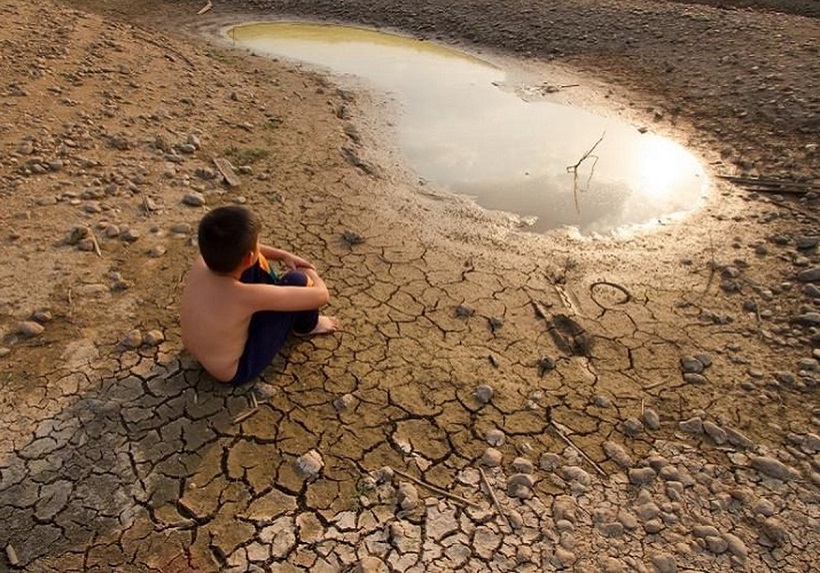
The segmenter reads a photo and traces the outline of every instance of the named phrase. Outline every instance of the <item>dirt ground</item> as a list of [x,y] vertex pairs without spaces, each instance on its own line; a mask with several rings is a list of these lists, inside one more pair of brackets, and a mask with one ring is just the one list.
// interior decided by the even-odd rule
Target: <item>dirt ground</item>
[[[667,2],[562,0],[557,2],[321,0],[219,2],[201,16],[202,1],[4,1],[0,34],[0,254],[0,571],[454,571],[808,571],[820,547],[820,405],[817,401],[820,281],[816,182],[820,125],[820,24],[809,1],[802,15]],[[335,86],[330,78],[235,49],[213,33],[223,25],[253,18],[303,17],[372,26],[448,43],[502,62],[514,57],[549,80],[571,77],[581,88],[557,95],[569,104],[619,116],[685,143],[701,155],[713,178],[709,198],[683,222],[624,237],[580,238],[569,232],[526,234],[513,219],[426,187],[402,165],[377,95]],[[265,241],[307,256],[327,279],[343,330],[333,337],[293,342],[257,382],[236,390],[216,384],[183,353],[176,307],[195,246],[195,225],[208,207],[243,202],[263,216]],[[751,193],[717,175],[793,179],[792,194]],[[224,181],[212,159],[227,158],[237,171],[238,187]]]

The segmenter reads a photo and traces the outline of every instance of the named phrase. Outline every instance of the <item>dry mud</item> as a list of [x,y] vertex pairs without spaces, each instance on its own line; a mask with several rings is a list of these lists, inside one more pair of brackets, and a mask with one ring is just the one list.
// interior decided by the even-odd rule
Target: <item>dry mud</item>
[[[13,0],[2,4],[0,146],[0,253],[0,571],[553,571],[809,571],[820,547],[820,413],[817,402],[820,261],[815,196],[753,195],[716,178],[705,206],[682,222],[625,238],[580,239],[569,233],[527,234],[512,219],[423,187],[400,165],[374,94],[337,88],[328,78],[238,51],[200,32],[240,18],[239,9],[267,9],[263,16],[304,15],[393,28],[500,54],[529,51],[555,74],[574,74],[585,86],[573,103],[610,110],[694,146],[717,173],[742,173],[810,178],[816,175],[817,21],[799,16],[642,2],[528,4],[419,2],[413,10],[378,1],[222,3],[200,18],[196,2],[37,4]],[[257,382],[235,390],[215,383],[182,352],[175,305],[194,250],[193,229],[206,208],[234,202],[244,203],[264,215],[264,240],[310,257],[328,279],[344,330],[334,337],[294,342]],[[241,185],[230,189],[219,177],[212,157],[227,157],[237,168]]]

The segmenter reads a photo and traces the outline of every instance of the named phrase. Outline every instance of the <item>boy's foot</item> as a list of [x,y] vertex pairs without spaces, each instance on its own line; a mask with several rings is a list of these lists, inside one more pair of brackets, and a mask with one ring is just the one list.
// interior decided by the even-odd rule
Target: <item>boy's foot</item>
[[306,335],[326,334],[334,332],[338,329],[339,323],[338,318],[331,316],[320,315],[316,327]]

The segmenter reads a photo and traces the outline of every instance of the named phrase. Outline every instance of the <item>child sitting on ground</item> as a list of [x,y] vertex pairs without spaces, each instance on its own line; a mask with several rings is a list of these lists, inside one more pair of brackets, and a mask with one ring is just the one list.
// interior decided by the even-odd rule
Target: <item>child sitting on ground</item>
[[[335,317],[320,315],[318,309],[329,302],[329,292],[313,265],[304,259],[286,251],[263,245],[258,242],[261,223],[253,213],[243,207],[230,206],[213,209],[202,218],[198,231],[198,243],[200,252],[189,274],[181,302],[182,341],[185,347],[213,377],[222,382],[241,384],[254,379],[268,366],[291,332],[303,335],[329,333],[339,328]],[[268,263],[268,259],[279,261],[292,270],[278,277]]]

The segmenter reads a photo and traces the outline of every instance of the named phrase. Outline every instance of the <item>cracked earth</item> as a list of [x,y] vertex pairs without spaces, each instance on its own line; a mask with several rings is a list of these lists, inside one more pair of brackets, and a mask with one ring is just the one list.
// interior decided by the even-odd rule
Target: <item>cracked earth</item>
[[[202,31],[238,17],[227,11],[196,18],[200,3],[147,3],[145,8],[87,2],[85,8],[110,9],[104,16],[62,4],[9,0],[0,7],[5,24],[0,32],[0,195],[3,199],[0,289],[0,571],[609,571],[810,571],[820,548],[820,408],[817,403],[820,279],[815,192],[793,197],[750,193],[715,177],[705,205],[682,222],[625,238],[581,239],[568,232],[523,233],[516,219],[424,187],[398,161],[378,94],[338,87],[327,77],[232,49]],[[205,209],[240,202],[263,215],[263,241],[308,256],[327,279],[343,330],[333,337],[293,341],[257,381],[236,389],[215,383],[182,350],[176,309],[184,277],[196,252],[194,230]],[[577,72],[585,106],[609,106],[633,121],[658,122],[641,98]],[[684,123],[655,126],[698,148],[715,175],[741,168]],[[816,165],[816,138],[796,130],[782,137],[801,143],[787,165],[806,177]],[[817,42],[817,20],[769,13],[771,21]],[[227,158],[236,169],[238,187],[224,182],[213,157]],[[755,154],[758,169],[779,137],[772,129]],[[708,7],[684,8],[701,19],[726,20],[726,14]],[[744,146],[744,138],[729,131],[726,144]],[[555,78],[577,73],[555,67]]]

